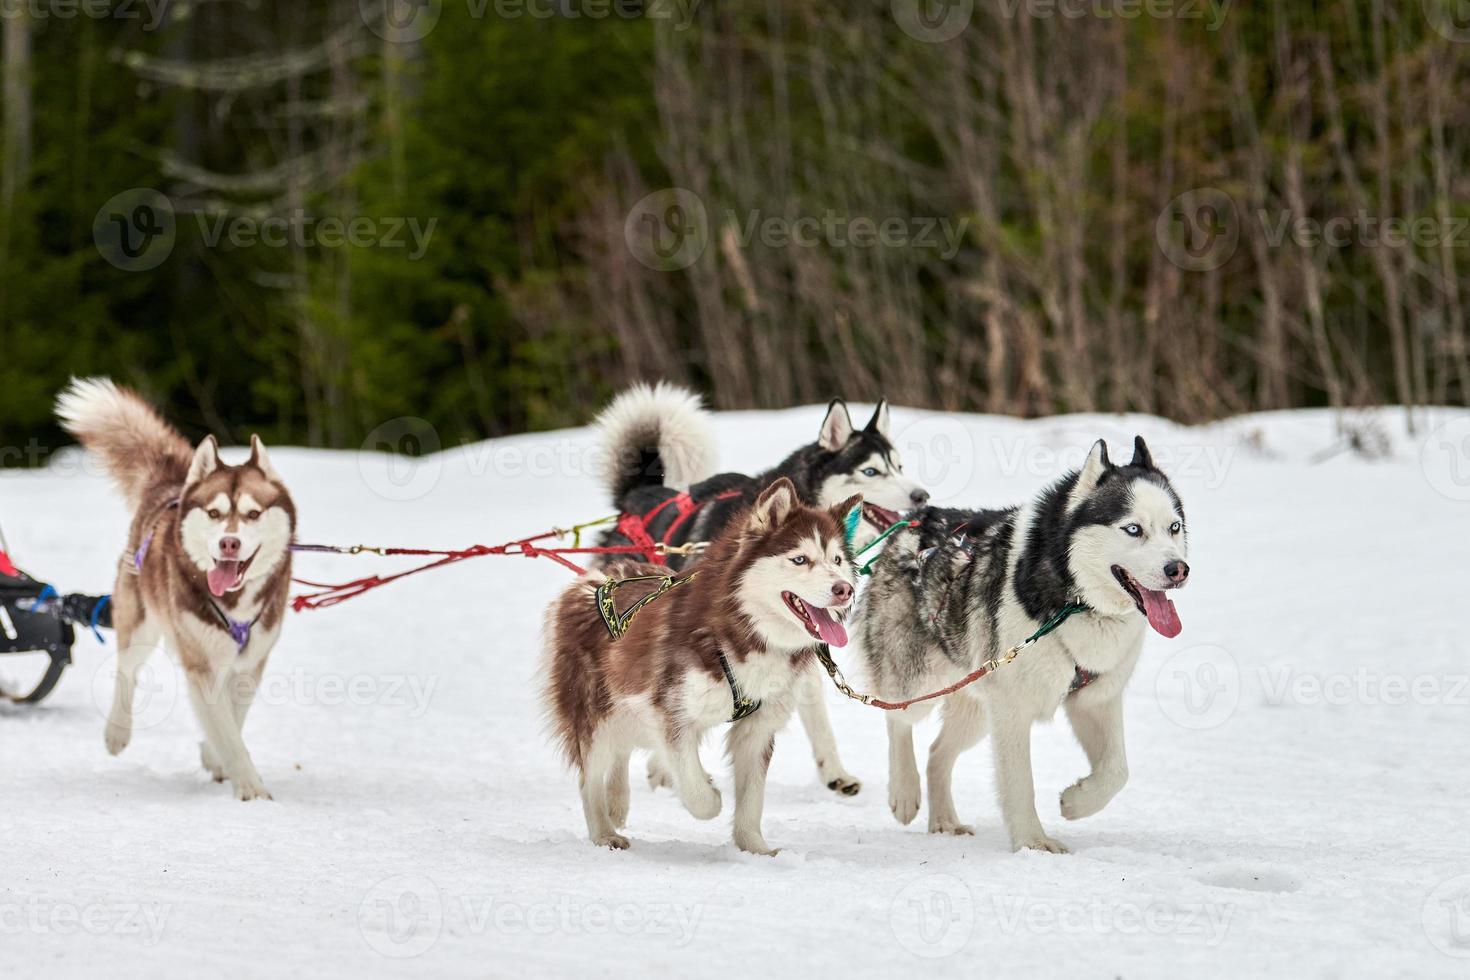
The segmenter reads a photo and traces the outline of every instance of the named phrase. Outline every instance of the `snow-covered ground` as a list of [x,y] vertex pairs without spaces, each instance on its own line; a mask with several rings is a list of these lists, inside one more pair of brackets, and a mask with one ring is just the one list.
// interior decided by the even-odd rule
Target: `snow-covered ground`
[[[540,613],[568,574],[549,561],[490,556],[407,580],[332,609],[291,615],[245,735],[275,802],[240,803],[199,769],[196,726],[172,664],[160,653],[139,695],[139,730],[121,758],[104,753],[101,708],[110,697],[113,649],[84,636],[59,690],[40,708],[0,707],[0,976],[454,977],[515,976],[891,976],[1466,975],[1470,968],[1470,668],[1465,544],[1470,538],[1470,417],[1434,412],[1411,437],[1395,412],[1379,416],[1393,458],[1375,463],[1333,448],[1333,420],[1323,412],[1254,416],[1196,430],[1145,417],[1073,417],[1029,422],[894,411],[911,471],[952,505],[1016,502],[1079,461],[1092,438],[1106,436],[1120,454],[1139,430],[1174,477],[1190,513],[1192,584],[1177,600],[1185,631],[1173,642],[1152,634],[1126,701],[1132,782],[1102,814],[1072,825],[1058,815],[1056,794],[1086,769],[1064,720],[1034,732],[1038,803],[1045,824],[1074,854],[1009,853],[991,793],[991,759],[984,745],[960,761],[956,799],[978,836],[942,839],[895,823],[886,806],[886,742],[880,712],[828,697],[847,767],[865,781],[859,796],[840,799],[820,785],[796,724],[778,741],[764,823],[777,858],[748,857],[728,844],[728,819],[697,823],[669,796],[635,779],[628,853],[589,846],[573,781],[546,741],[535,692]],[[499,439],[390,468],[386,455],[275,450],[300,507],[302,541],[443,546],[497,542],[609,511],[588,473],[592,442],[584,430]],[[127,523],[105,479],[65,454],[44,472],[0,472],[0,520],[19,565],[70,590],[106,591]],[[815,434],[821,409],[720,415],[716,425],[726,468],[757,469]],[[297,574],[329,582],[401,565],[372,558],[302,556]],[[728,771],[712,741],[705,758],[731,801]]]

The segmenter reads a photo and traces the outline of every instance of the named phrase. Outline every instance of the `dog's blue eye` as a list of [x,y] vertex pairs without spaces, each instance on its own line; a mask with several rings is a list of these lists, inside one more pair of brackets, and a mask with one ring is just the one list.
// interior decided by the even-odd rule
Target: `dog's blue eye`
[[1142,534],[1142,529],[1137,523],[1127,525],[1122,528],[1127,534],[1133,537],[1140,537]]
[[790,559],[794,565],[805,565],[807,562],[807,557],[799,555]]
[[1178,534],[1182,529],[1182,523],[1176,520],[1171,526],[1169,531],[1173,534]]
[[876,477],[879,473],[878,469],[871,467],[862,469],[861,474],[867,477]]

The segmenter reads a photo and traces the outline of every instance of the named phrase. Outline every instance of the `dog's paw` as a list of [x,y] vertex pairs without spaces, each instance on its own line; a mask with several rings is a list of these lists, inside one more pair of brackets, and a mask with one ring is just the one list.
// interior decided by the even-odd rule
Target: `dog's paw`
[[105,728],[104,739],[108,754],[115,756],[122,752],[129,745],[131,734],[131,729],[109,720]]
[[894,817],[905,826],[913,821],[920,809],[922,795],[919,783],[915,781],[891,785],[889,795],[889,805]]
[[771,848],[761,836],[736,836],[735,841],[736,845],[741,851],[759,856],[774,857],[779,853],[779,849]]
[[947,817],[937,819],[931,815],[929,823],[929,833],[934,834],[948,834],[958,836],[974,836],[975,831],[972,826],[959,822],[957,818]]
[[712,819],[719,815],[722,807],[722,797],[719,791],[711,784],[707,783],[702,786],[692,787],[684,796],[682,802],[691,815],[700,820],[707,820]]
[[845,796],[853,796],[858,794],[861,788],[861,782],[844,771],[825,780],[828,789]]
[[667,769],[662,766],[656,757],[650,757],[647,767],[647,780],[651,790],[656,790],[661,788],[674,789],[673,779]]
[[257,775],[249,778],[238,779],[233,781],[234,792],[237,799],[243,801],[247,801],[259,799],[272,800],[273,798]]
[[200,742],[200,758],[202,767],[210,774],[214,783],[222,783],[226,777],[222,767],[215,758],[212,750],[206,742]]
[[1034,850],[1057,854],[1064,854],[1069,853],[1065,845],[1043,833],[1039,833],[1033,836],[1013,841],[1013,851]]
[[1105,807],[1113,795],[1102,790],[1085,778],[1078,781],[1060,794],[1060,813],[1065,819],[1076,820],[1091,816]]
[[629,839],[621,834],[613,833],[608,833],[593,839],[593,843],[598,846],[605,847],[614,850],[624,850],[629,849],[630,845]]

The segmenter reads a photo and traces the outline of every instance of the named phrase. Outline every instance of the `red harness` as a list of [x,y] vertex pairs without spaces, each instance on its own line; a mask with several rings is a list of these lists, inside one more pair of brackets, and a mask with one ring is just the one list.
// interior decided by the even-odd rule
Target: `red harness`
[[[659,550],[659,546],[670,542],[679,527],[711,500],[722,500],[740,496],[742,492],[731,490],[702,501],[696,501],[686,492],[681,492],[661,502],[642,515],[625,513],[619,515],[616,530],[642,551],[651,563],[667,566],[667,559]],[[659,538],[655,539],[649,530],[649,525],[670,505],[674,506],[677,512],[672,522]]]

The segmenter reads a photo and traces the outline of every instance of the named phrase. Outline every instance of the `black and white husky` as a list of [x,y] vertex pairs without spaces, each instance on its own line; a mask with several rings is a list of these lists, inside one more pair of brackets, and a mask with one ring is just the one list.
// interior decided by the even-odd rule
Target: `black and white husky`
[[942,725],[928,757],[929,831],[937,833],[972,834],[956,815],[950,787],[956,758],[988,733],[992,739],[1000,810],[1013,847],[1065,852],[1063,845],[1046,833],[1036,813],[1030,751],[1030,728],[1063,705],[1092,770],[1060,795],[1060,813],[1070,821],[1098,813],[1124,785],[1128,775],[1123,733],[1122,694],[1140,654],[1146,625],[1169,638],[1181,632],[1180,620],[1167,591],[1183,586],[1188,579],[1186,522],[1181,501],[1139,437],[1128,465],[1111,464],[1104,441],[1096,442],[1080,472],[1069,473],[1021,508],[974,511],[928,508],[917,514],[921,526],[894,535],[877,564],[856,621],[871,684],[880,698],[897,701],[946,687],[1029,636],[1072,601],[1087,606],[1005,666],[945,698],[888,713],[891,811],[902,824],[911,822],[921,806],[920,778],[914,756],[913,727],[935,704],[943,702]]
[[[715,451],[707,413],[695,394],[662,381],[656,385],[637,384],[618,396],[597,418],[607,488],[617,509],[645,533],[645,541],[635,541],[627,524],[605,534],[601,544],[618,547],[653,541],[673,545],[712,540],[736,516],[750,507],[763,490],[782,477],[791,481],[803,505],[828,509],[859,493],[863,498],[862,517],[853,530],[852,546],[859,550],[898,520],[901,512],[926,505],[930,494],[904,473],[899,454],[891,441],[888,404],[881,400],[866,425],[857,430],[842,399],[830,403],[816,440],[795,450],[776,466],[762,474],[714,473]],[[804,678],[796,700],[824,785],[847,796],[859,792],[860,784],[841,764],[823,697],[823,680],[815,666]],[[649,762],[649,781],[656,786],[671,784],[654,759]],[[668,564],[677,569],[693,559],[669,555]]]

